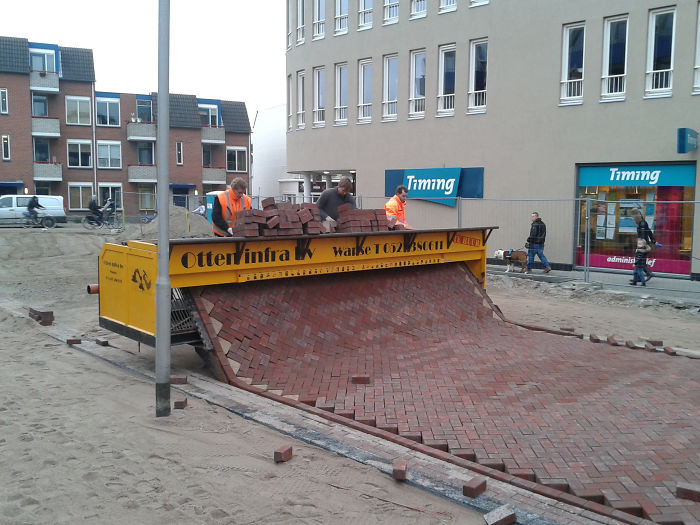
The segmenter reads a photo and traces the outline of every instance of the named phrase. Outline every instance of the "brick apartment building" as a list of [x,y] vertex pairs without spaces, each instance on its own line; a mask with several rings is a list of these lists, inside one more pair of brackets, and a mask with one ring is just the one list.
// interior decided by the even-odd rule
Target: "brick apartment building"
[[[110,196],[127,215],[136,215],[154,209],[157,178],[156,153],[156,135],[158,116],[157,93],[139,94],[96,92],[92,50],[30,42],[24,38],[0,37],[0,194],[31,193],[63,196],[68,214],[86,211],[92,194],[98,195],[101,204]],[[193,207],[199,199],[195,198],[213,190],[222,190],[236,177],[249,178],[250,162],[250,126],[245,103],[201,98],[191,95],[170,94],[170,196],[175,204]]]

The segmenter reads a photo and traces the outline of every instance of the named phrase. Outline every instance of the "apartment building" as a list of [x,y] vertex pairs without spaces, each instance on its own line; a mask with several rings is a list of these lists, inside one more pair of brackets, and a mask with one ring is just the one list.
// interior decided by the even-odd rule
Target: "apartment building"
[[[97,195],[101,203],[111,197],[124,212],[132,215],[154,210],[157,179],[156,140],[158,118],[157,93],[133,94],[95,91],[95,76],[92,50],[63,47],[52,44],[30,42],[24,38],[0,37],[0,135],[2,142],[2,158],[0,162],[0,193],[32,193],[63,196],[68,213],[86,211],[92,195]],[[200,196],[212,190],[222,190],[235,177],[248,178],[250,167],[250,125],[245,104],[241,102],[199,98],[194,95],[170,94],[170,195],[174,204],[193,206]]]
[[591,198],[591,266],[626,269],[634,235],[628,212],[633,207],[642,208],[664,246],[655,251],[658,271],[700,278],[700,220],[696,220],[697,133],[700,127],[700,4],[697,0],[585,0],[540,0],[534,3],[515,0],[287,0],[287,172],[303,179],[307,187],[340,175],[351,175],[366,206],[392,194],[397,184],[409,185],[409,222],[424,228],[463,226],[499,225],[488,242],[496,248],[522,247],[532,205],[549,222],[547,256],[564,269],[582,264],[586,213],[582,198]]

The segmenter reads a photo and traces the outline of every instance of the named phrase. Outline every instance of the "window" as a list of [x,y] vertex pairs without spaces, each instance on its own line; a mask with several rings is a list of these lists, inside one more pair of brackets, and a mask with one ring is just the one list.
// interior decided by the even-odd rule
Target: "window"
[[121,169],[121,143],[116,141],[98,141],[97,146],[98,168],[104,168]]
[[2,159],[6,161],[11,159],[10,143],[10,139],[9,135],[2,135],[1,139],[2,145]]
[[314,68],[313,72],[314,82],[313,90],[314,95],[313,122],[314,126],[323,126],[325,123],[325,69],[321,67],[322,68]]
[[486,109],[487,78],[487,66],[488,44],[486,39],[471,41],[470,48],[470,78],[468,102],[468,112],[473,113],[484,113]]
[[297,0],[297,45],[304,43],[304,20],[305,0]]
[[287,79],[287,131],[292,131],[292,114],[293,110],[292,107],[293,101],[292,80],[292,76],[288,74]]
[[323,38],[325,34],[325,0],[314,0],[314,8],[313,31],[313,38],[318,39]]
[[488,4],[490,0],[470,0],[469,8],[470,7],[474,7]]
[[219,123],[218,118],[218,107],[214,105],[209,105],[199,104],[199,111],[201,123],[203,127],[217,127]]
[[55,63],[55,54],[53,50],[30,49],[30,71],[49,72],[56,72]]
[[411,4],[410,19],[421,18],[426,17],[426,4],[427,0],[411,0]]
[[155,210],[155,184],[138,184],[139,200],[139,210]]
[[50,162],[50,149],[49,140],[45,138],[34,137],[34,162]]
[[152,142],[136,142],[137,156],[137,163],[140,165],[154,165],[154,146]]
[[96,124],[102,126],[120,126],[120,103],[119,99],[111,98],[98,98],[96,100]]
[[101,206],[105,204],[109,198],[115,203],[117,209],[122,209],[122,189],[121,184],[118,183],[114,184],[98,184],[98,201]]
[[70,210],[87,210],[93,194],[93,188],[91,183],[68,183],[68,206]]
[[297,74],[297,107],[296,111],[297,123],[297,129],[305,129],[305,72],[300,70]]
[[335,30],[335,34],[339,35],[347,33],[348,29],[348,0],[336,0]]
[[145,122],[153,122],[152,113],[152,100],[137,100],[136,103],[137,117],[140,121]]
[[358,122],[367,122],[371,121],[372,105],[372,63],[370,59],[359,60],[358,75]]
[[454,114],[455,95],[455,72],[456,50],[455,44],[453,44],[439,47],[439,75],[438,98],[438,115],[450,115]]
[[425,90],[426,68],[426,57],[425,50],[420,50],[411,52],[411,71],[409,101],[409,117],[423,117],[425,110]]
[[646,83],[646,96],[654,97],[663,96],[671,96],[672,84],[675,23],[675,8],[670,8],[650,12],[648,39]]
[[212,145],[210,144],[202,144],[202,166],[210,168],[214,167],[212,159],[213,158]]
[[626,80],[627,41],[628,23],[628,17],[626,16],[605,19],[604,47],[601,99],[605,100],[620,100],[625,98]]
[[227,147],[226,156],[226,170],[230,172],[247,172],[247,149],[244,147]]
[[0,88],[0,114],[7,114],[8,112],[8,92],[7,88]]
[[40,95],[32,94],[32,117],[48,117],[48,100],[46,95]]
[[183,142],[176,142],[176,164],[179,165],[183,165]]
[[358,17],[358,30],[368,29],[372,27],[372,18],[373,0],[359,0]]
[[696,55],[694,73],[693,94],[700,94],[700,1],[698,4],[698,14],[696,32],[697,30],[696,45]]
[[398,59],[397,55],[384,56],[383,105],[383,120],[396,120],[397,116],[398,79]]
[[335,79],[336,83],[335,98],[335,120],[336,124],[347,124],[348,88],[348,71],[347,64],[336,64]]
[[68,167],[73,168],[87,168],[92,167],[91,154],[92,156],[91,143],[89,140],[67,140],[68,158]]
[[440,0],[439,5],[439,13],[451,12],[456,10],[457,8],[457,0]]
[[292,32],[294,25],[293,17],[294,11],[293,7],[295,0],[288,0],[287,7],[287,47],[291,48],[293,41],[293,37]]
[[84,97],[66,96],[65,100],[66,108],[66,124],[71,125],[91,125],[91,113],[90,109],[91,101],[89,97]]
[[578,24],[576,25],[564,26],[563,34],[562,63],[562,71],[560,100],[562,104],[582,104],[583,90],[584,66],[584,51],[585,29],[584,25]]
[[392,24],[398,22],[399,12],[399,0],[384,0],[384,24]]

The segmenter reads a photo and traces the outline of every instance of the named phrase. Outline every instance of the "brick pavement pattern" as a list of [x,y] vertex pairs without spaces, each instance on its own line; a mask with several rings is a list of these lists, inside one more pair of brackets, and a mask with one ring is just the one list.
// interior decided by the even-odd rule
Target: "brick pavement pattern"
[[700,361],[524,329],[504,321],[463,264],[455,263],[198,288],[192,293],[215,351],[227,361],[225,371],[229,378],[321,408],[510,473],[567,491],[577,496],[662,523],[700,524],[700,503],[676,497],[676,483],[697,483],[700,478]]

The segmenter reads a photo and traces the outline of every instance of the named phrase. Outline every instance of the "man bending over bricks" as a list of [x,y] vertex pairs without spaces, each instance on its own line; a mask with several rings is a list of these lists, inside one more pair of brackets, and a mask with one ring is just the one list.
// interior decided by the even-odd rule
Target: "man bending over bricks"
[[337,187],[324,190],[321,194],[317,202],[317,206],[320,212],[322,221],[338,221],[338,207],[344,204],[352,204],[352,209],[356,209],[356,203],[355,199],[350,193],[352,190],[352,182],[350,178],[344,176],[340,178]]

